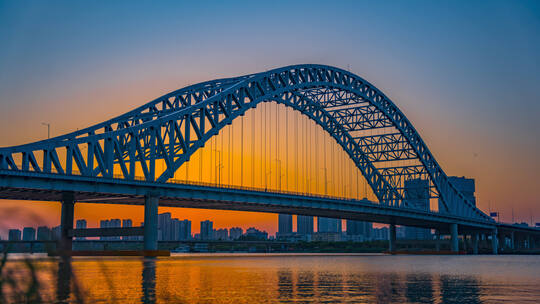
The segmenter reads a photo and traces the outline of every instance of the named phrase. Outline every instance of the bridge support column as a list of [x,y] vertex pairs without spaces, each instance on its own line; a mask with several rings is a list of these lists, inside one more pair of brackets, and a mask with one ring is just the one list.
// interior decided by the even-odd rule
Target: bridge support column
[[472,238],[473,254],[476,255],[477,255],[479,250],[479,237],[478,233],[474,233],[472,234]]
[[158,224],[158,207],[159,197],[150,195],[145,197],[145,202],[144,225],[144,250],[157,250]]
[[495,255],[499,254],[498,253],[498,235],[497,228],[494,228],[491,235],[492,239],[492,253]]
[[60,241],[60,248],[56,249],[66,254],[72,250],[72,238],[68,233],[73,229],[74,215],[74,194],[71,192],[66,192],[62,194],[61,210]]
[[513,250],[517,249],[516,242],[515,233],[513,230],[511,233],[511,249]]
[[450,225],[451,243],[451,251],[454,252],[458,252],[459,250],[458,228],[458,225],[456,224],[452,224]]
[[395,252],[396,248],[396,225],[394,224],[390,224],[389,235],[389,249],[390,253],[391,253]]
[[439,230],[436,231],[435,240],[435,249],[437,252],[440,251],[440,240],[441,242],[440,234]]

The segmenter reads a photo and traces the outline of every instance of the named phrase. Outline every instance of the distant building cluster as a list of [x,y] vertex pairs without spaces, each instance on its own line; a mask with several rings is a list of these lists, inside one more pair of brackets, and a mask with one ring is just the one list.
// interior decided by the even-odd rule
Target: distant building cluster
[[188,240],[192,239],[191,228],[191,221],[187,220],[188,219],[181,220],[171,217],[171,213],[167,212],[168,213],[162,213],[158,215],[158,241],[173,241]]
[[321,217],[317,217],[317,230],[315,233],[314,217],[310,216],[300,215],[296,216],[296,232],[293,232],[293,216],[288,214],[280,214],[278,217],[278,231],[276,234],[276,239],[291,241],[324,241],[328,242],[339,241],[365,241],[379,239],[387,239],[388,232],[388,228],[373,228],[372,223],[348,220],[346,222],[346,230],[344,233],[341,219]]
[[35,241],[33,240],[42,241],[56,240],[60,239],[60,226],[58,226],[51,228],[45,226],[41,226],[36,228],[32,227],[24,227],[22,230],[18,229],[10,229],[8,232],[8,240],[13,241],[21,241],[19,240],[28,241]]
[[[192,226],[192,222],[186,219],[182,220],[172,217],[170,212],[158,214],[158,241],[165,241],[206,240],[237,240],[243,238],[253,240],[264,240],[268,239],[268,233],[257,229],[253,227],[248,228],[245,232],[242,228],[238,227],[214,229],[212,220],[200,221],[200,233],[193,235],[191,231]],[[8,233],[8,240],[13,241],[31,241],[60,240],[60,226],[50,228],[43,226],[36,229],[32,227],[24,227],[22,230],[18,229],[10,229]],[[124,228],[133,227],[132,219],[105,219],[100,221],[99,228]],[[98,239],[109,241],[132,240],[142,240],[143,236],[102,236]],[[87,229],[87,222],[84,218],[76,221],[75,226],[76,229]],[[82,237],[76,237],[75,240],[85,240],[88,238]],[[142,221],[141,226],[145,226]]]

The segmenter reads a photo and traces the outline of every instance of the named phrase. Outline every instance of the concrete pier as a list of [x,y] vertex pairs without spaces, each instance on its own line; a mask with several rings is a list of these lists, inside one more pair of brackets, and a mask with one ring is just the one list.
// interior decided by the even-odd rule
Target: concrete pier
[[458,225],[454,223],[450,225],[451,243],[451,251],[457,253],[459,250],[458,228]]
[[492,253],[495,255],[499,254],[498,253],[498,237],[497,228],[494,228],[491,235],[492,239]]
[[478,233],[474,233],[473,232],[472,237],[473,254],[477,255],[479,250],[479,235]]
[[66,192],[62,194],[61,219],[61,226],[60,247],[60,251],[65,252],[70,252],[72,249],[72,238],[69,233],[73,228],[74,218],[74,196],[72,192]]
[[390,253],[395,252],[396,248],[396,225],[394,224],[390,224],[389,235],[389,249]]
[[155,195],[147,195],[145,198],[144,228],[144,250],[157,250],[158,234],[158,207],[159,197]]

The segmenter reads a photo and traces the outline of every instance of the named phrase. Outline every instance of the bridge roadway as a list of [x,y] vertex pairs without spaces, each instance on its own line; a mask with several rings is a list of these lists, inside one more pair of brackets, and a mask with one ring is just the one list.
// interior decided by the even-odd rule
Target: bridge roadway
[[395,225],[401,225],[435,229],[441,234],[450,234],[452,241],[456,243],[458,234],[476,236],[480,234],[495,234],[499,225],[508,233],[511,229],[523,233],[540,235],[538,228],[517,227],[439,213],[408,208],[390,206],[366,200],[346,199],[335,197],[241,187],[172,181],[164,183],[97,177],[85,177],[48,173],[0,170],[0,199],[43,201],[62,201],[62,233],[67,240],[67,246],[71,246],[71,231],[73,227],[73,203],[90,203],[144,205],[145,209],[145,234],[145,248],[151,250],[157,248],[157,206],[178,207],[206,209],[232,210],[318,216],[391,224],[390,250],[395,246]]

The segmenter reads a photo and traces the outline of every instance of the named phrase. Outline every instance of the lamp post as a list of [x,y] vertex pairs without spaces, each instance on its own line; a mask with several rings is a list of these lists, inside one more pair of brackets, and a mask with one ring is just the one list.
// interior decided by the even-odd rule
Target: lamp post
[[48,123],[42,122],[42,125],[47,126],[47,132],[48,136],[47,139],[50,139],[50,123]]
[[219,185],[217,186],[221,186],[221,170],[223,167],[223,165],[221,157],[221,151],[217,150],[218,149],[214,149],[212,150],[218,154],[217,159],[219,160],[217,165],[216,166],[216,183]]
[[324,192],[325,190],[325,195],[329,194],[328,193],[328,188],[327,173],[327,168],[325,167],[326,168],[321,168],[319,169],[324,170],[324,178],[325,188]]
[[281,160],[277,159],[275,159],[277,166],[276,170],[278,175],[277,178],[278,185],[278,189],[281,193],[281,177],[284,175],[281,172]]

